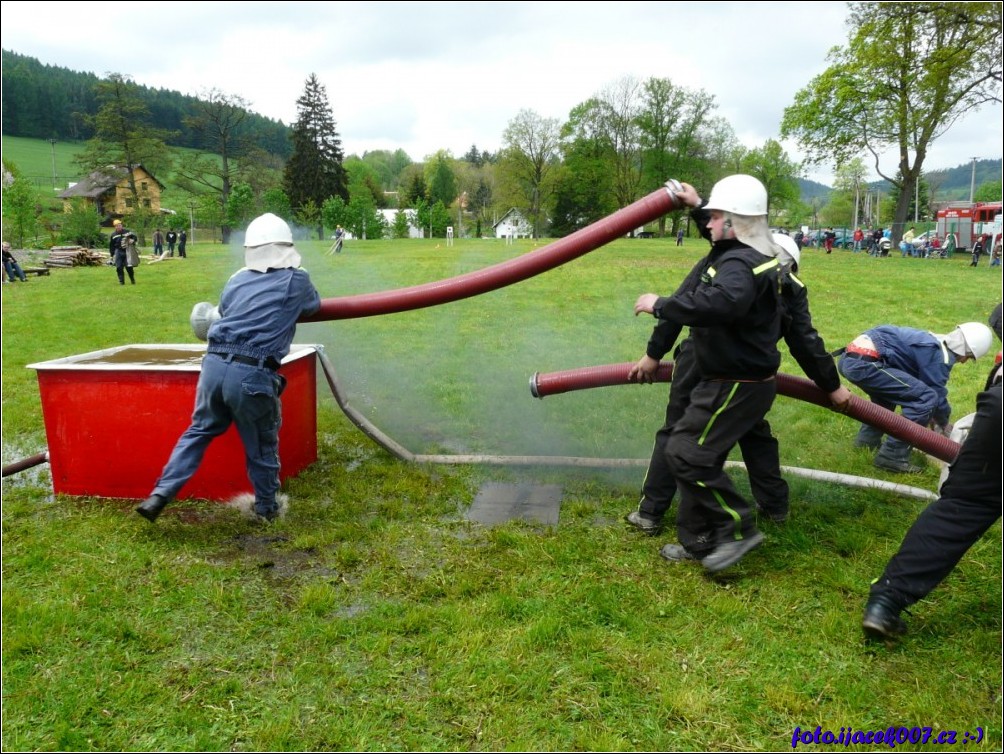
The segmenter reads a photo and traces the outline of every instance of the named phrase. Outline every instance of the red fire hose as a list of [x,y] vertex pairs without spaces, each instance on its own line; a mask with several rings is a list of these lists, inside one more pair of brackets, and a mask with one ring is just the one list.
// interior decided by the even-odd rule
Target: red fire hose
[[671,191],[664,187],[620,210],[566,237],[514,259],[473,272],[430,283],[394,290],[324,299],[318,312],[302,318],[302,322],[358,318],[407,311],[446,303],[474,296],[519,282],[552,269],[581,256],[652,221],[681,206]]
[[[907,443],[945,462],[953,462],[960,449],[960,444],[871,402],[853,396],[846,414]],[[531,394],[538,398],[583,389],[632,384],[627,377],[634,363],[619,363],[541,374],[536,372],[530,379]],[[785,374],[777,374],[777,387],[780,394],[832,409],[828,396],[809,380]],[[672,376],[673,362],[660,362],[655,378],[656,382],[669,382]]]

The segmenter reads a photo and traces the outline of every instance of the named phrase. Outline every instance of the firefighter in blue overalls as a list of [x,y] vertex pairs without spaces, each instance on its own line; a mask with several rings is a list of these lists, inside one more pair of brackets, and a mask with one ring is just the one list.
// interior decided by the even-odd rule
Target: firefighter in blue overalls
[[[868,330],[848,344],[838,363],[838,369],[844,377],[867,393],[872,402],[889,410],[900,406],[904,417],[922,426],[929,426],[945,434],[950,431],[951,406],[948,400],[947,384],[953,365],[983,356],[990,348],[992,337],[990,329],[981,323],[967,321],[947,334],[937,334],[909,327],[883,325]],[[856,446],[877,449],[874,466],[897,473],[915,473],[923,470],[910,462],[911,447],[908,442],[891,436],[884,438],[881,430],[863,423],[855,440]]]
[[197,387],[195,408],[191,424],[178,441],[149,498],[135,510],[152,523],[196,471],[210,442],[235,423],[245,450],[247,472],[255,493],[254,511],[262,519],[270,521],[279,516],[278,492],[279,480],[278,435],[281,417],[279,398],[286,381],[278,372],[281,360],[288,354],[299,317],[318,311],[321,300],[306,271],[300,268],[301,257],[293,245],[291,230],[282,219],[268,212],[250,223],[245,234],[245,267],[233,275],[224,287],[218,308],[198,303],[192,313],[192,325],[198,337],[209,340]]

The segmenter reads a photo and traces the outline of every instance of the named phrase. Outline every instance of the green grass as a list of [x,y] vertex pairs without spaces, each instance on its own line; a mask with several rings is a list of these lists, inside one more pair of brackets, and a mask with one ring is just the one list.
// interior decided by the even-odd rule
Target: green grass
[[[723,577],[708,578],[696,567],[667,565],[656,554],[663,541],[629,533],[620,518],[635,505],[643,471],[408,465],[392,457],[355,429],[325,391],[318,400],[319,460],[287,485],[292,511],[286,520],[262,530],[212,502],[178,502],[152,527],[131,513],[135,501],[53,496],[46,465],[6,478],[3,484],[3,747],[21,750],[771,750],[789,748],[794,727],[868,730],[900,725],[987,732],[979,750],[1001,749],[1001,532],[999,523],[970,551],[944,585],[912,609],[909,634],[896,646],[865,644],[859,626],[867,590],[924,504],[916,499],[792,478],[793,515],[784,527],[765,525],[766,543]],[[671,292],[703,250],[695,241],[622,240],[534,279],[468,300],[416,312],[300,326],[297,341],[324,343],[354,406],[413,452],[646,457],[665,408],[666,386],[630,386],[533,399],[526,384],[531,373],[637,359],[653,322],[631,314],[639,292]],[[33,362],[131,343],[192,343],[187,318],[193,302],[217,298],[238,259],[223,247],[195,244],[186,259],[138,267],[136,286],[118,287],[112,268],[76,268],[3,288],[3,463],[39,452],[46,444]],[[879,322],[946,331],[960,320],[984,321],[1002,294],[999,269],[967,267],[967,260],[917,260],[807,251],[802,265],[817,326],[831,349]],[[325,256],[326,244],[302,243],[305,262],[324,298],[428,282],[495,264],[533,244],[350,241],[340,258]],[[904,481],[873,469],[868,453],[853,449],[854,421],[781,397],[770,414],[785,464]],[[508,481],[556,482],[563,490],[560,524],[550,528],[515,522],[487,529],[463,517],[482,483]],[[957,418],[971,411],[989,365],[983,361],[955,368],[949,390]],[[933,490],[939,473],[933,464],[908,483]],[[801,374],[787,355],[782,371]],[[939,750],[906,744],[896,750]],[[137,427],[137,442],[154,428]]]
[[[57,197],[71,183],[80,181],[84,177],[74,160],[76,155],[84,149],[84,142],[57,141],[53,146],[46,140],[2,135],[2,148],[4,159],[13,162],[23,174],[32,182],[41,207],[48,212],[62,212],[62,200]],[[156,175],[166,188],[163,197],[163,206],[183,213],[187,204],[187,195],[173,185],[174,175]],[[197,154],[197,150],[174,146],[173,151],[181,155]],[[53,181],[54,166],[56,181]]]

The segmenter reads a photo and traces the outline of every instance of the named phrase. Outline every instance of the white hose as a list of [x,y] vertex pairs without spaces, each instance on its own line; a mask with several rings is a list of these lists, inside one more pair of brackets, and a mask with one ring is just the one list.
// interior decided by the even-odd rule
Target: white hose
[[[554,456],[451,455],[422,455],[414,454],[388,436],[360,413],[350,406],[338,379],[333,366],[322,345],[315,345],[321,366],[336,401],[343,412],[361,431],[394,456],[407,462],[439,464],[472,464],[514,466],[567,466],[591,468],[647,467],[649,459],[627,459]],[[781,466],[782,471],[793,476],[856,487],[882,490],[908,497],[931,501],[937,499],[938,495],[928,490],[871,478],[797,467]],[[725,467],[746,469],[742,462],[727,461]]]

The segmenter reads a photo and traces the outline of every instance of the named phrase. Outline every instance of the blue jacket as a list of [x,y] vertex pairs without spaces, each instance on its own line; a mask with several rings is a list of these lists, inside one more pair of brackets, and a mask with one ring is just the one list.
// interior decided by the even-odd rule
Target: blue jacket
[[865,333],[873,341],[884,363],[889,366],[907,373],[934,389],[938,397],[938,407],[933,414],[937,417],[950,417],[951,408],[947,398],[947,384],[951,370],[957,361],[956,356],[931,333],[913,328],[884,325],[870,329]]
[[307,272],[301,269],[272,269],[263,273],[243,267],[230,278],[223,290],[219,307],[222,318],[213,323],[208,333],[209,352],[233,353],[261,359],[272,358],[279,362],[288,353],[299,317],[317,312],[321,304],[320,297]]

